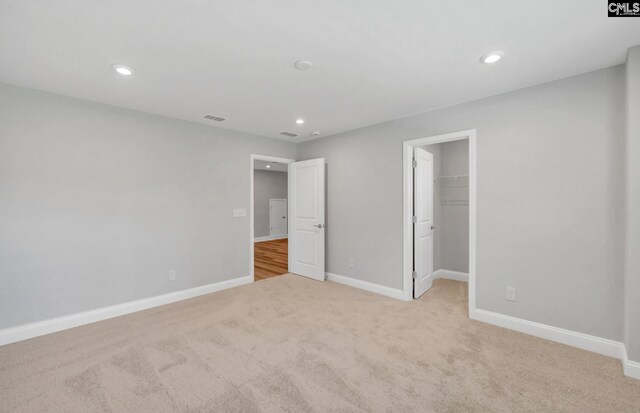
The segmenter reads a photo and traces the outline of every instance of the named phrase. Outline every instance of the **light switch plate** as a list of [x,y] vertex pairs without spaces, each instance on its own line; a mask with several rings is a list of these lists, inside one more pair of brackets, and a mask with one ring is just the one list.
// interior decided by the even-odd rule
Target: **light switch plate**
[[242,208],[237,208],[233,210],[233,217],[246,217],[247,213],[246,214],[246,209]]

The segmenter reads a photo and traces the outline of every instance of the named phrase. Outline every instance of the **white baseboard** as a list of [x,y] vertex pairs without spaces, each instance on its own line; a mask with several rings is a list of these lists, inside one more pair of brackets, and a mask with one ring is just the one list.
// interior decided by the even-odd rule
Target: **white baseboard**
[[625,348],[623,343],[547,325],[542,324],[497,313],[479,309],[475,309],[470,315],[472,319],[488,323],[545,339],[564,344],[618,359],[623,359],[625,352]]
[[[21,325],[0,330],[0,346],[120,316],[184,300],[251,283],[252,276],[242,277],[138,300],[51,319]],[[640,363],[628,360],[625,347],[623,343],[538,323],[480,309],[473,309],[470,315],[472,319],[484,322],[596,353],[622,360],[624,375],[640,380]],[[403,300],[404,291],[332,273],[326,273],[327,280],[383,295],[394,299]]]
[[[470,315],[472,319],[484,322],[534,336],[615,358],[622,361],[625,376],[640,379],[640,363],[627,360],[625,347],[623,343],[586,334],[534,322],[480,309],[474,309]],[[325,273],[328,280],[400,300],[403,300],[403,292],[392,288],[332,273]],[[462,281],[467,281],[468,274],[445,270],[439,270],[434,273],[434,278],[444,278]]]
[[389,297],[400,300],[403,300],[403,291],[380,285],[340,275],[326,272],[326,276],[327,280],[346,285],[364,290]]
[[640,379],[640,363],[634,361],[628,360],[626,349],[624,343],[589,335],[543,324],[533,322],[480,309],[475,309],[469,314],[472,319],[488,323],[534,336],[589,351],[621,360],[624,375],[631,378]]
[[268,235],[270,236],[255,237],[254,239],[254,243],[257,242],[271,241],[274,240],[285,239],[289,237],[286,235]]
[[634,378],[640,380],[640,363],[634,361],[628,360],[627,355],[626,349],[625,348],[624,355],[622,360],[624,375],[628,377]]
[[253,282],[251,275],[242,277],[160,295],[138,300],[55,318],[21,325],[0,330],[0,345],[4,345],[56,332],[103,320],[128,314],[188,299]]
[[448,279],[457,281],[468,282],[469,280],[469,274],[452,270],[440,269],[434,272],[434,279]]

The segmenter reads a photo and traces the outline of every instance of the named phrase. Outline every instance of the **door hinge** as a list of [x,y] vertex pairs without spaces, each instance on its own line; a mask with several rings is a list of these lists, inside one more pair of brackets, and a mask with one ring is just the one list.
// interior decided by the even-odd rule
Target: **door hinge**
[[417,278],[417,273],[416,271],[412,271],[412,278],[415,279]]
[[416,168],[417,166],[417,162],[418,161],[414,160],[412,162],[412,168]]
[[417,223],[417,216],[412,216],[412,223]]

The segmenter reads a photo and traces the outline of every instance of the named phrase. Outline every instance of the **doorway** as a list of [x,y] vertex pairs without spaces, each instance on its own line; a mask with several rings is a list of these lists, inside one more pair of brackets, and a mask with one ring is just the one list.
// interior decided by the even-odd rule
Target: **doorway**
[[403,298],[408,301],[418,297],[429,289],[436,278],[448,278],[460,281],[468,281],[470,316],[475,309],[475,297],[476,275],[475,269],[476,239],[476,180],[475,176],[476,154],[475,129],[403,142],[403,219]]
[[288,201],[289,197],[288,166],[294,160],[258,155],[251,155],[251,270],[255,282],[288,273]]
[[292,273],[321,281],[325,280],[325,175],[326,163],[324,158],[314,159],[296,162],[291,159],[251,154],[250,162],[250,276],[257,281],[288,273]]

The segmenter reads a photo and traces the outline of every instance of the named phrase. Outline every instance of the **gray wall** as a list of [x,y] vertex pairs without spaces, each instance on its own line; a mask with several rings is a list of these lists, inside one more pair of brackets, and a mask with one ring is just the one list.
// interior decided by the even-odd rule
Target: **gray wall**
[[[615,340],[622,340],[623,290],[623,166],[619,161],[623,154],[624,132],[624,66],[618,66],[566,79],[304,143],[298,147],[299,160],[324,156],[328,162],[327,233],[327,271],[399,289],[402,283],[402,141],[469,129],[477,128],[477,208],[477,303],[479,308]],[[517,287],[518,302],[505,301],[506,286]],[[348,270],[349,258],[354,258],[355,268]]]
[[259,170],[257,168],[254,172],[254,237],[262,237],[270,235],[270,224],[269,220],[270,216],[270,199],[287,199],[288,194],[287,185],[287,172]]
[[[0,84],[0,328],[101,307],[247,275],[249,271],[249,218],[232,218],[232,208],[249,208],[250,153],[295,158],[296,149],[294,144],[26,89]],[[176,269],[177,281],[168,282],[169,269]]]
[[628,358],[634,361],[640,361],[640,46],[630,49],[627,59],[626,74],[626,105],[627,110],[626,123],[626,234],[625,303],[625,342],[628,354]]
[[[619,66],[301,144],[298,159],[326,157],[328,162],[327,227],[327,271],[395,288],[402,286],[402,141],[476,127],[478,136],[478,307],[484,309],[607,338],[626,341],[631,359],[640,360],[638,248],[640,189],[640,155],[638,150],[639,60],[637,48],[627,71],[627,199],[627,267],[623,269],[625,188],[623,154],[625,139],[625,70]],[[294,144],[11,86],[0,86],[0,328],[86,310],[206,284],[248,274],[249,218],[232,218],[232,208],[249,208],[249,153],[296,158]],[[512,304],[504,299],[506,285],[518,288],[518,301]],[[177,269],[177,281],[168,282],[168,269]],[[355,268],[349,269],[349,258],[354,258]]]

